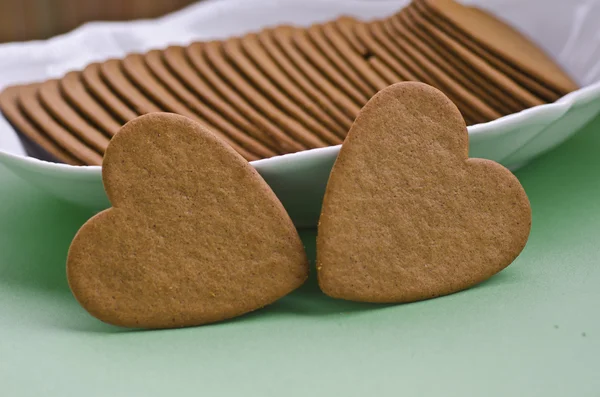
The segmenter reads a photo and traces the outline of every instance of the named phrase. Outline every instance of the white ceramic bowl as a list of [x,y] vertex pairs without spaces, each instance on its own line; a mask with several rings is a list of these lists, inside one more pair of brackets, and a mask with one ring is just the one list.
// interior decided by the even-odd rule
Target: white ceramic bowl
[[[307,24],[327,20],[343,14],[365,19],[387,16],[397,11],[408,1],[338,0],[209,0],[156,20],[121,23],[90,23],[68,34],[45,41],[0,45],[0,88],[12,84],[58,77],[70,70],[80,69],[90,62],[122,56],[128,52],[164,47],[170,44],[185,44],[195,40],[226,37],[281,23]],[[539,106],[487,123],[469,127],[471,157],[489,158],[515,169],[570,137],[600,112],[600,38],[597,27],[600,16],[600,0],[477,0],[464,2],[478,5],[495,13],[525,33],[546,50],[572,75],[583,88],[566,96],[555,103]],[[319,216],[321,201],[330,170],[340,147],[328,147],[256,161],[252,163],[268,182],[287,209],[298,227],[315,226]],[[27,157],[15,133],[0,115],[0,162],[18,176],[56,196],[97,211],[109,205],[103,190],[100,167],[80,167],[51,163]]]

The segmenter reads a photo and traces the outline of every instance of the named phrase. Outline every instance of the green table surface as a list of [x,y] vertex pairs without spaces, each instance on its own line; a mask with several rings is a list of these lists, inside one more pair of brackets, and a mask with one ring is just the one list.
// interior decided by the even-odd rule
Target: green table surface
[[[333,300],[321,294],[313,277],[303,288],[264,310],[222,324],[177,330],[155,331],[131,331],[108,326],[89,316],[72,298],[65,277],[65,257],[72,236],[91,214],[45,195],[0,168],[0,396],[8,396],[359,396],[600,396],[600,118],[569,141],[516,172],[531,200],[534,224],[529,242],[521,256],[506,270],[471,290],[428,301],[394,306],[374,306]],[[314,258],[314,230],[302,231],[310,257]]]

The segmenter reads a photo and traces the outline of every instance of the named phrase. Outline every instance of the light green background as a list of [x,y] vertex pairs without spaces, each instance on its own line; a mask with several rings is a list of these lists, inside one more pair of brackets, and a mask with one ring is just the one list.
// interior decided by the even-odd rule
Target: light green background
[[[72,236],[90,214],[42,194],[0,168],[0,396],[336,396],[600,396],[600,118],[570,141],[517,172],[530,198],[533,209],[533,229],[526,250],[507,270],[469,291],[429,301],[397,306],[372,306],[335,301],[321,295],[313,279],[299,291],[264,310],[227,323],[188,329],[163,331],[128,331],[102,324],[83,311],[71,296],[65,279],[64,260]],[[314,231],[302,232],[310,255],[314,257]]]

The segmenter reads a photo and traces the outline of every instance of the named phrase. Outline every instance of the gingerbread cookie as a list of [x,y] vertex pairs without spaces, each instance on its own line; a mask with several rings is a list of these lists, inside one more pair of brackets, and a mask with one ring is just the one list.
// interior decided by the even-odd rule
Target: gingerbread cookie
[[109,142],[109,137],[98,130],[95,126],[91,125],[76,112],[69,104],[65,102],[60,92],[59,81],[52,79],[41,83],[38,89],[39,100],[48,111],[52,117],[65,127],[69,132],[101,154],[103,154]]
[[140,117],[126,124],[112,140],[106,152],[102,172],[104,186],[113,207],[94,216],[79,230],[70,247],[67,262],[67,278],[74,296],[90,314],[110,324],[140,328],[170,328],[199,325],[228,319],[266,306],[300,286],[308,276],[308,264],[302,243],[288,215],[272,191],[252,166],[215,135],[200,124],[179,115],[156,113]]
[[539,92],[542,97],[549,96],[548,100],[564,95],[577,89],[578,85],[540,48],[519,32],[502,21],[481,9],[462,5],[452,0],[419,0],[415,2],[429,11],[427,15],[431,15],[438,21],[438,25],[465,45],[472,51],[487,59],[498,69],[534,92]]
[[[485,120],[485,116],[482,115],[474,108],[465,103],[464,99],[460,94],[470,95],[464,89],[451,80],[449,76],[439,73],[439,69],[431,69],[423,57],[411,44],[410,31],[409,33],[401,24],[395,34],[391,36],[394,44],[387,47],[380,48],[381,43],[386,43],[386,40],[380,40],[378,44],[371,44],[378,55],[397,68],[401,68],[407,66],[418,79],[409,79],[412,81],[418,81],[426,83],[443,90],[460,109],[465,119],[469,125],[478,123]],[[369,38],[368,30],[373,34],[372,43],[377,43],[373,38],[384,37],[385,33],[373,22],[366,33],[362,34],[365,39]]]
[[356,39],[346,39],[337,26],[339,25],[348,24],[352,26],[359,22],[350,22],[347,18],[340,21],[336,21],[323,24],[321,28],[323,34],[331,44],[339,53],[343,59],[342,62],[354,68],[359,78],[367,83],[373,89],[369,91],[370,96],[389,85],[389,82],[386,81],[374,70],[365,57],[360,55],[353,47],[352,43]]
[[438,43],[440,47],[453,54],[450,59],[455,58],[464,59],[471,68],[477,70],[485,77],[488,82],[485,86],[490,87],[496,87],[494,91],[499,90],[505,94],[502,97],[502,102],[510,103],[513,110],[506,111],[507,114],[545,103],[542,99],[538,97],[533,93],[519,85],[509,77],[497,70],[476,54],[472,52],[451,37],[447,35],[421,15],[417,8],[408,7],[405,14],[405,18],[413,21],[415,27],[414,31],[426,32]]
[[90,148],[61,125],[52,117],[39,101],[38,93],[39,83],[20,87],[19,95],[17,100],[21,110],[37,129],[67,151],[82,164],[89,165],[99,165],[102,161],[102,155]]
[[262,73],[248,57],[242,46],[242,39],[238,38],[233,38],[222,42],[222,48],[223,52],[228,62],[238,71],[240,75],[263,96],[256,99],[268,101],[283,112],[301,124],[310,132],[328,145],[334,145],[340,143],[339,138],[324,125],[301,107],[286,94],[279,89],[279,87],[272,83],[268,75]]
[[[183,47],[175,46],[171,46],[162,52],[160,59],[155,59],[154,52],[148,53],[147,60],[149,66],[159,78],[163,78],[165,82],[175,79],[194,93],[190,94],[198,99],[196,103],[193,98],[188,99],[190,103],[195,103],[197,108],[201,108],[205,106],[209,106],[213,109],[237,125],[248,134],[260,142],[270,150],[277,154],[281,154],[281,149],[277,142],[268,134],[263,131],[268,129],[259,128],[257,123],[245,116],[249,111],[238,111],[239,105],[234,105],[229,103],[200,75],[195,70],[186,57]],[[172,74],[172,79],[168,77]]]
[[342,16],[333,21],[333,22],[336,27],[344,37],[344,39],[348,42],[355,52],[359,53],[364,59],[368,59],[368,52],[366,48],[362,42],[352,33],[353,27],[357,24],[363,24],[363,21],[359,21],[352,17],[346,16]]
[[235,107],[267,134],[284,153],[300,151],[304,150],[305,146],[286,134],[279,126],[245,100],[238,90],[231,86],[221,77],[207,60],[205,52],[205,43],[194,43],[185,49],[185,55],[193,66],[196,72],[217,91],[222,95],[229,105]]
[[[482,99],[473,94],[471,91],[456,81],[455,76],[450,75],[426,57],[419,48],[418,38],[408,29],[400,23],[398,31],[400,37],[397,42],[401,47],[404,43],[404,50],[408,56],[412,57],[419,66],[436,84],[432,84],[442,90],[456,102],[465,113],[467,109],[482,117],[477,121],[482,122],[492,120],[502,117],[502,114],[492,107]],[[373,23],[371,29],[376,32],[381,32],[381,28],[377,23]]]
[[401,54],[396,58],[390,53],[390,49],[384,47],[376,39],[374,32],[372,31],[371,24],[356,24],[353,29],[353,33],[365,48],[365,54],[369,54],[370,57],[381,60],[383,65],[387,68],[392,75],[393,80],[397,82],[402,81],[423,79],[423,75],[420,75],[420,68],[407,56]]
[[[254,126],[242,117],[230,107],[224,107],[226,113],[221,115],[214,103],[219,101],[220,97],[216,101],[208,99],[206,100],[201,100],[188,89],[183,81],[179,79],[177,75],[171,72],[167,66],[163,61],[163,52],[159,50],[152,50],[145,54],[145,63],[152,73],[162,84],[170,89],[176,97],[187,104],[193,110],[200,115],[214,113],[225,118],[251,136],[258,134]],[[267,148],[272,154],[276,153]]]
[[326,78],[332,83],[337,86],[351,99],[360,106],[368,100],[369,96],[355,87],[329,60],[326,55],[322,52],[314,41],[313,42],[308,34],[307,29],[294,29],[292,32],[293,42],[304,58],[308,60],[318,69],[319,73]]
[[424,22],[416,19],[417,15],[412,15],[412,7],[408,7],[402,11],[404,13],[402,23],[399,18],[388,18],[383,27],[391,32],[395,31],[394,24],[403,23],[408,26],[423,45],[428,57],[439,66],[445,69],[447,73],[453,75],[467,88],[472,91],[479,97],[487,97],[487,99],[492,106],[503,114],[508,114],[522,110],[523,106],[515,99],[509,95],[505,95],[504,90],[496,87],[486,77],[483,73],[468,62],[461,58],[456,56],[444,46],[438,42],[419,25],[419,22]]
[[0,95],[0,108],[3,114],[14,128],[35,146],[39,147],[45,152],[44,156],[53,160],[73,165],[82,165],[82,162],[69,153],[66,149],[62,147],[55,141],[45,134],[21,112],[18,102],[18,96],[23,88],[23,86],[11,86],[5,88]]
[[[341,124],[303,90],[290,75],[286,74],[283,69],[265,49],[261,44],[257,34],[252,33],[245,36],[241,39],[241,44],[245,55],[251,59],[253,63],[252,67],[256,67],[276,85],[280,90],[282,94],[286,96],[311,115],[314,119],[319,121],[328,131],[328,135],[333,134],[333,144],[341,143],[340,136],[345,136],[347,129]],[[299,76],[296,70],[295,73],[294,78]],[[305,80],[299,79],[305,84]]]
[[160,112],[163,110],[154,102],[144,95],[124,73],[121,60],[115,59],[111,59],[100,64],[100,74],[109,87],[133,109],[140,114],[144,114],[154,112]]
[[271,157],[274,153],[268,150],[254,140],[253,138],[242,131],[218,114],[209,109],[205,109],[205,113],[198,114],[190,110],[189,106],[181,102],[164,86],[154,77],[146,65],[142,56],[138,54],[131,54],[123,59],[123,67],[125,72],[144,92],[149,97],[166,109],[173,112],[203,123],[228,143],[246,159],[251,160],[267,157]]
[[90,93],[86,88],[82,81],[82,77],[80,72],[69,72],[59,82],[61,92],[65,99],[73,108],[77,109],[82,116],[88,119],[94,124],[101,128],[103,132],[109,136],[113,136],[122,126]]
[[519,254],[526,244],[531,226],[531,209],[526,195],[516,176],[499,164],[485,159],[468,158],[468,134],[459,110],[441,91],[422,83],[407,82],[393,85],[374,96],[359,114],[341,149],[331,173],[324,198],[317,239],[317,266],[319,285],[324,292],[333,297],[357,301],[378,302],[407,302],[431,298],[456,292],[470,287],[490,277],[508,266]]
[[[369,98],[377,92],[377,88],[373,86],[362,76],[355,70],[355,66],[347,61],[342,54],[347,48],[341,48],[337,45],[343,45],[344,41],[333,42],[325,33],[323,24],[314,24],[306,29],[306,32],[311,41],[315,44],[318,50],[328,59],[330,64],[339,72],[343,75],[345,79],[368,98]],[[329,29],[331,37],[331,29]]]
[[82,73],[82,81],[91,94],[118,120],[123,123],[124,123],[138,116],[138,113],[135,112],[124,103],[121,99],[107,84],[100,74],[100,64],[96,63],[93,63],[85,67]]
[[[410,11],[409,7],[399,14],[396,22],[404,25],[411,34],[413,44],[423,56],[437,67],[440,72],[450,77],[471,93],[500,114],[508,114],[514,112],[505,106],[505,102],[497,98],[500,94],[498,90],[484,79],[478,79],[479,74],[465,70],[457,70],[452,63],[452,57],[443,56],[444,52],[434,50],[432,45],[422,32],[420,28],[411,17]],[[394,32],[393,21],[389,18],[384,25],[384,29]],[[519,110],[523,110],[520,106]]]
[[337,124],[341,126],[339,130],[337,128],[333,129],[343,140],[353,120],[340,110],[334,102],[329,96],[327,92],[321,92],[317,86],[299,69],[294,64],[285,54],[281,47],[272,39],[272,29],[265,29],[257,34],[257,38],[261,47],[273,60],[277,68],[281,70],[288,78],[304,92],[317,107],[327,113]]
[[[396,75],[397,81],[421,81],[436,86],[441,86],[440,82],[428,73],[425,72],[420,64],[413,59],[409,54],[413,50],[406,44],[406,40],[394,34],[394,44],[390,44],[385,39],[385,33],[375,26],[376,20],[368,24],[355,25],[354,31],[357,37],[374,57],[382,60]],[[473,115],[470,109],[464,109],[463,113],[468,123],[472,124],[479,118]],[[453,96],[452,99],[458,103],[460,99]],[[460,104],[461,109],[466,107]],[[384,44],[388,44],[387,48]]]
[[355,33],[355,26],[358,24],[364,25],[364,22],[359,22],[349,17],[340,17],[334,22],[337,29],[344,38],[351,46],[354,51],[360,55],[379,76],[381,76],[388,85],[398,82],[399,76],[370,51],[366,47],[363,42],[359,39]]
[[204,44],[204,54],[211,68],[219,74],[231,87],[235,87],[248,103],[255,107],[258,111],[263,113],[267,118],[274,121],[284,132],[284,134],[290,137],[307,149],[322,147],[327,146],[327,143],[314,134],[299,122],[285,113],[271,102],[255,87],[246,80],[233,65],[229,63],[221,47],[225,44],[221,42],[209,42]]
[[299,71],[304,75],[330,99],[352,122],[360,109],[360,105],[355,102],[350,98],[336,85],[323,75],[317,67],[301,52],[297,48],[293,39],[294,33],[300,28],[295,28],[288,26],[281,26],[267,32],[271,40],[276,44]]
[[[200,101],[169,71],[162,61],[162,52],[157,50],[148,52],[145,56],[145,63],[159,81],[184,102],[199,115],[210,122],[214,125],[222,125],[222,127],[234,140],[236,135],[240,135],[240,143],[249,147],[253,147],[252,151],[256,153],[260,158],[274,157],[277,153],[253,138],[255,136],[250,131],[253,127],[239,116],[236,112],[229,111],[233,118],[225,117],[217,112],[209,103]],[[234,122],[241,119],[245,122],[241,130]],[[248,141],[247,145],[243,141]]]
[[195,120],[199,121],[196,115],[186,106],[175,98],[151,73],[145,63],[142,54],[133,53],[126,56],[121,62],[123,72],[126,77],[139,89],[141,94],[148,98],[162,109],[182,115]]

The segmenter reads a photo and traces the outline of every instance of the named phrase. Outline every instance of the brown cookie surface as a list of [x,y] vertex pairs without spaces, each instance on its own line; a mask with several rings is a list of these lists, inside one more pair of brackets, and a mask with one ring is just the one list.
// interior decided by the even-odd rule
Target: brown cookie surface
[[[469,125],[479,123],[486,118],[476,110],[464,102],[464,98],[459,95],[464,90],[455,83],[450,80],[449,76],[438,73],[438,70],[431,71],[427,63],[423,64],[424,58],[412,44],[410,36],[411,34],[404,26],[400,25],[394,32],[394,34],[388,34],[375,21],[368,26],[368,32],[362,35],[367,39],[369,36],[369,32],[372,36],[371,41],[374,49],[378,49],[376,53],[391,64],[396,63],[393,67],[398,68],[407,67],[416,78],[409,81],[419,81],[433,86],[444,91],[460,109],[465,119]],[[391,39],[391,41],[385,39],[387,38]]]
[[[456,80],[456,76],[450,74],[434,63],[424,55],[417,36],[412,32],[403,24],[397,24],[397,31],[399,40],[396,41],[404,50],[435,83],[433,85],[439,88],[455,101],[464,113],[471,111],[481,117],[474,121],[483,122],[501,118],[502,114],[476,95],[466,87]],[[380,36],[385,36],[380,25],[376,23],[372,23],[371,28],[374,32],[380,32]],[[399,17],[402,18],[404,14],[400,12]]]
[[121,62],[123,74],[132,82],[142,95],[146,97],[161,108],[167,111],[179,114],[198,121],[197,116],[189,108],[179,101],[169,92],[167,88],[158,81],[151,73],[145,63],[144,58],[141,54],[134,53],[126,56]]
[[360,105],[353,100],[335,84],[323,75],[319,69],[297,48],[294,42],[294,32],[300,28],[286,26],[280,26],[269,32],[269,36],[295,66],[304,75],[330,99],[352,122],[360,109]]
[[35,84],[21,87],[18,99],[18,103],[25,116],[41,131],[83,164],[88,165],[100,165],[102,161],[102,155],[93,150],[61,125],[52,117],[39,101],[38,92],[39,85]]
[[[419,81],[439,87],[442,86],[441,82],[429,73],[426,72],[421,65],[410,55],[414,50],[407,44],[407,40],[397,33],[392,37],[393,42],[389,41],[383,30],[378,28],[375,21],[368,24],[355,25],[354,31],[357,37],[373,57],[379,59],[391,70],[396,74],[398,80],[403,81]],[[470,125],[480,119],[479,116],[474,115],[471,109],[466,107],[460,103],[460,98],[452,95],[452,100],[459,104],[465,118]]]
[[300,123],[309,131],[319,139],[329,145],[334,145],[340,143],[339,138],[329,129],[317,119],[294,101],[274,83],[270,80],[269,75],[263,73],[250,59],[243,47],[243,38],[231,38],[222,43],[223,52],[226,58],[231,65],[238,70],[243,79],[247,82],[269,102],[289,116]]
[[493,161],[468,157],[468,135],[465,124],[456,106],[439,90],[421,83],[406,82],[394,85],[378,93],[361,111],[340,151],[331,173],[324,198],[317,239],[317,268],[320,287],[328,295],[349,300],[373,302],[408,302],[441,296],[468,288],[490,277],[508,266],[519,254],[526,244],[531,226],[531,211],[527,197],[520,183],[511,172]]
[[163,109],[156,103],[146,96],[124,73],[121,60],[117,59],[111,59],[100,64],[100,74],[110,88],[133,109],[140,114],[144,114],[154,112],[161,112]]
[[[191,67],[183,57],[178,62],[177,67],[183,71],[182,76],[168,67],[163,57],[163,51],[156,50],[148,52],[145,56],[146,63],[155,76],[176,95],[199,114],[207,114],[207,119],[211,113],[217,113],[228,120],[240,129],[260,142],[260,143],[269,154],[264,154],[265,158],[279,153],[272,148],[275,147],[271,139],[258,129],[241,115],[231,106],[224,104],[221,98],[212,91],[191,69]],[[191,86],[193,83],[201,96],[195,96],[194,90]],[[191,77],[187,78],[190,73]]]
[[[346,16],[342,16],[333,21],[333,22],[345,39],[355,51],[362,55],[365,59],[369,58],[363,55],[366,54],[367,50],[363,43],[352,33],[353,27],[357,24],[363,24],[366,22],[359,21],[354,18]],[[350,32],[350,34],[346,33]]]
[[268,151],[261,145],[255,142],[253,138],[237,128],[226,120],[219,114],[214,112],[208,108],[201,114],[191,111],[189,105],[182,102],[172,94],[170,90],[157,79],[153,75],[146,64],[142,55],[136,54],[129,54],[122,62],[125,73],[130,77],[143,92],[155,102],[160,104],[164,109],[187,117],[193,120],[204,123],[215,133],[216,133],[244,157],[248,160],[254,160],[266,157],[270,157],[274,154]]
[[170,328],[205,324],[232,318],[268,305],[301,285],[308,276],[308,264],[302,243],[287,213],[267,184],[246,161],[215,135],[201,125],[179,115],[156,113],[140,117],[125,125],[109,144],[103,164],[103,183],[113,207],[94,216],[79,230],[70,247],[67,262],[67,277],[73,294],[89,313],[103,321],[120,326],[143,328]]
[[307,112],[323,126],[327,129],[328,135],[332,135],[333,144],[341,143],[340,136],[345,136],[347,129],[328,113],[327,110],[318,105],[323,101],[317,102],[308,95],[296,81],[298,75],[296,70],[293,78],[274,59],[265,49],[261,44],[258,34],[252,33],[241,38],[241,44],[244,52],[258,69],[278,87],[282,95],[286,95],[292,101]]
[[219,92],[230,106],[234,107],[261,129],[271,138],[280,149],[281,153],[300,151],[306,149],[303,145],[288,135],[275,123],[246,101],[244,97],[238,92],[237,88],[229,85],[213,68],[206,58],[204,43],[195,43],[185,48],[184,52],[197,73],[217,91]]
[[243,96],[246,102],[250,104],[269,119],[274,121],[282,130],[284,134],[298,142],[306,149],[322,147],[327,146],[327,143],[314,134],[297,120],[289,116],[270,101],[255,87],[246,80],[227,59],[223,51],[223,42],[209,42],[204,44],[204,52],[206,59],[214,71],[218,73],[230,86],[235,87],[238,92]]
[[475,69],[471,67],[468,63],[452,56],[448,51],[425,33],[412,18],[408,8],[402,12],[402,18],[398,19],[387,19],[383,25],[383,28],[389,31],[394,31],[393,22],[402,23],[412,32],[419,49],[423,54],[427,58],[447,74],[454,77],[456,81],[470,91],[476,96],[503,115],[512,113],[523,110],[524,106],[520,104],[510,95],[503,95],[503,91],[498,89]]
[[308,98],[333,119],[340,127],[340,129],[335,128],[333,129],[343,140],[353,120],[340,110],[335,102],[330,97],[331,94],[326,91],[322,91],[288,58],[283,50],[272,37],[273,32],[272,29],[265,29],[257,33],[257,38],[261,47],[272,59],[279,69],[298,87],[305,93]]
[[393,80],[398,81],[411,80],[409,81],[422,80],[426,77],[421,72],[421,70],[411,58],[401,53],[396,57],[392,54],[392,50],[398,52],[394,45],[387,48],[377,40],[377,35],[382,33],[372,28],[374,22],[370,23],[358,24],[354,26],[353,31],[357,38],[365,49],[365,54],[369,54],[370,57],[378,59],[393,76]]
[[120,129],[121,125],[91,94],[85,86],[80,72],[68,72],[59,82],[61,92],[69,105],[78,110],[80,114],[102,129],[105,134],[112,136]]
[[388,70],[382,69],[380,66],[372,64],[373,56],[354,34],[353,27],[360,22],[348,17],[344,17],[323,25],[323,30],[325,34],[334,46],[339,49],[341,54],[349,64],[353,65],[364,78],[374,87],[376,92],[386,87],[391,84],[398,82],[398,76]]
[[348,24],[349,28],[358,22],[350,22],[348,18],[323,24],[321,27],[323,34],[331,44],[339,53],[345,63],[355,69],[360,79],[364,81],[373,89],[369,91],[370,96],[389,85],[389,82],[385,81],[368,62],[368,56],[363,56],[354,49],[352,43],[356,38],[348,39],[340,32],[339,25]]
[[58,80],[52,79],[41,83],[38,89],[39,100],[49,113],[72,134],[98,152],[98,153],[103,154],[109,142],[109,137],[96,128],[95,126],[91,125],[74,110],[64,99],[61,94]]
[[435,41],[440,45],[436,48],[441,48],[453,54],[448,58],[456,58],[463,59],[471,68],[476,70],[485,77],[488,84],[481,84],[485,87],[494,87],[505,95],[499,94],[502,102],[510,104],[512,110],[506,113],[515,112],[521,110],[525,107],[530,107],[540,105],[546,102],[534,94],[521,86],[510,78],[493,67],[475,53],[472,52],[431,23],[419,13],[417,8],[410,7],[406,9],[405,19],[413,21],[414,31],[425,32]]
[[[347,61],[342,53],[347,50],[343,44],[347,44],[342,40],[331,41],[336,38],[335,31],[331,29],[331,23],[327,29],[323,24],[314,24],[306,29],[306,33],[312,42],[318,49],[329,61],[335,70],[340,72],[351,84],[368,98],[369,98],[377,92],[376,86],[371,85],[369,80],[359,74],[356,69],[356,65],[352,64]],[[329,35],[326,34],[325,30],[329,31]]]
[[[407,7],[404,17],[408,22],[403,22],[418,38],[420,42],[428,47],[427,56],[442,68],[449,74],[454,75],[459,82],[480,98],[486,101],[491,106],[502,114],[510,114],[524,109],[525,105],[520,101],[512,96],[505,87],[499,87],[495,85],[493,79],[489,79],[477,66],[483,66],[483,60],[477,59],[482,62],[482,65],[474,65],[465,59],[458,56],[451,51],[443,44],[439,42],[420,25],[421,20],[415,18],[418,14],[412,15]],[[402,23],[397,19],[391,19],[390,24]],[[503,79],[508,79],[505,75]],[[495,71],[491,73],[499,73]]]
[[[17,130],[43,149],[51,156],[58,161],[73,165],[82,165],[81,161],[70,154],[65,148],[61,146],[54,140],[48,136],[26,117],[21,110],[18,101],[18,97],[24,86],[11,86],[5,88],[0,95],[0,108],[7,119]],[[38,83],[32,86],[37,87]]]
[[348,79],[347,77],[336,68],[318,46],[311,38],[307,30],[298,28],[291,30],[293,42],[297,50],[301,52],[302,56],[314,65],[322,76],[326,77],[331,82],[338,87],[351,99],[360,107],[368,100],[369,96],[355,87]]
[[138,114],[129,107],[106,83],[100,74],[100,64],[96,63],[93,63],[85,67],[82,73],[82,81],[86,87],[99,102],[121,122],[124,123],[138,116]]
[[515,29],[482,9],[464,6],[452,0],[417,0],[418,5],[429,10],[429,15],[435,16],[439,26],[445,29],[446,33],[452,34],[472,51],[477,53],[484,57],[500,70],[543,97],[548,96],[547,100],[564,95],[578,88],[576,83],[540,48]]

